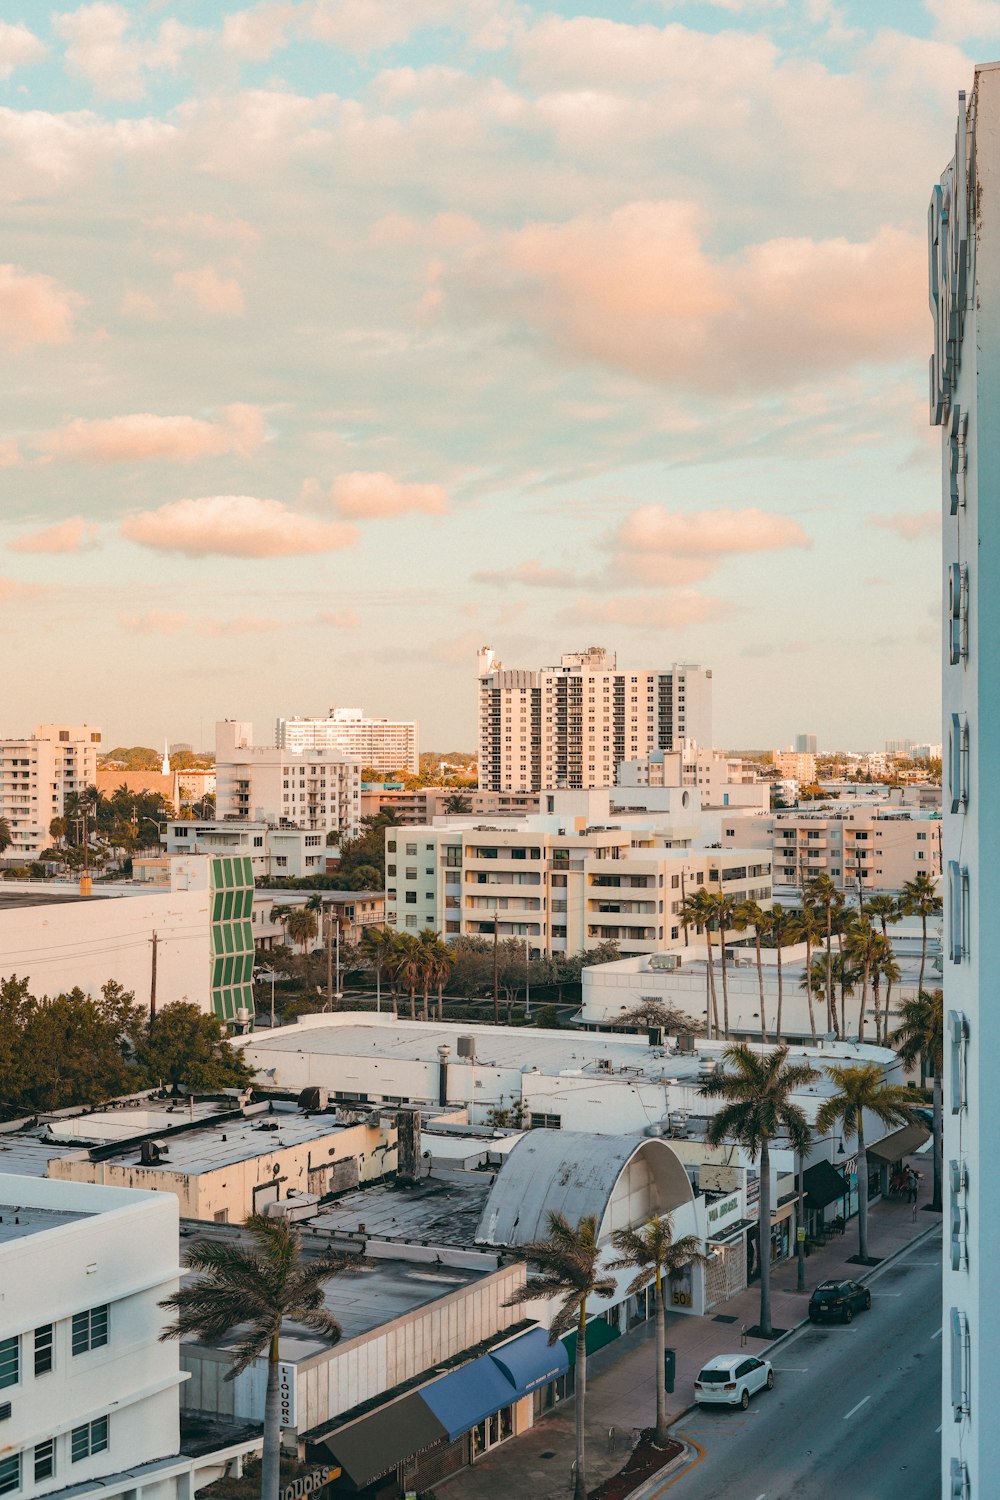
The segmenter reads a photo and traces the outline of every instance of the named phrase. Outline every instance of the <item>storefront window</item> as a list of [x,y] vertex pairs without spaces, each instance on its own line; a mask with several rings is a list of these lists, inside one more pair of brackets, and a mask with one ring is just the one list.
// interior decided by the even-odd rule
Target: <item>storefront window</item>
[[505,1407],[478,1424],[472,1431],[472,1458],[474,1459],[513,1436],[513,1405]]

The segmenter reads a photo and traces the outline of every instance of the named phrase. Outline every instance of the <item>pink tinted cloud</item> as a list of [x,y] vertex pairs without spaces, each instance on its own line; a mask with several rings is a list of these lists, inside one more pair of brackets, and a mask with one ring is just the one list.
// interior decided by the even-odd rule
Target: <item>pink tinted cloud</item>
[[360,535],[355,527],[322,520],[293,511],[279,501],[248,496],[224,495],[199,498],[188,498],[164,504],[157,509],[134,514],[121,521],[121,536],[153,550],[181,553],[191,557],[214,555],[251,558],[320,554],[353,546]]
[[0,20],[0,79],[7,80],[15,69],[38,62],[45,56],[48,50],[45,44],[22,23],[10,23]]
[[122,628],[130,634],[147,635],[175,635],[180,633],[189,625],[191,617],[185,613],[153,610],[142,614],[134,615],[120,614],[118,618]]
[[925,535],[934,534],[939,530],[941,523],[940,513],[935,511],[928,511],[915,514],[907,513],[871,517],[871,525],[894,532],[897,536],[906,541],[914,541]]
[[354,519],[377,519],[393,517],[414,511],[432,514],[445,514],[448,510],[448,497],[444,488],[437,484],[404,483],[385,472],[352,472],[339,475],[331,487],[330,496],[338,512],[343,516]]
[[346,608],[341,610],[325,611],[320,611],[316,617],[318,623],[346,630],[358,630],[361,625],[361,620],[357,611],[352,608]]
[[543,337],[562,360],[601,362],[647,380],[716,392],[746,386],[773,388],[871,362],[900,361],[920,352],[926,339],[924,293],[926,251],[919,236],[883,226],[870,240],[787,238],[762,242],[732,255],[717,255],[705,247],[701,210],[688,201],[658,200],[628,203],[606,215],[584,214],[562,222],[533,223],[431,269],[427,295],[430,311],[452,306],[459,315],[500,316]]
[[545,566],[533,559],[528,559],[510,568],[494,570],[484,570],[473,573],[472,578],[474,582],[503,586],[515,584],[531,587],[564,589],[579,587],[580,579],[567,570]]
[[76,515],[52,526],[22,535],[8,544],[9,549],[16,552],[38,554],[62,554],[75,553],[91,550],[97,545],[98,525],[88,522],[82,517]]
[[82,299],[48,275],[28,272],[12,264],[1,264],[0,269],[0,341],[10,349],[19,350],[32,345],[64,342],[71,336],[73,316]]
[[222,409],[215,421],[183,415],[171,416],[137,413],[102,419],[74,418],[48,439],[47,451],[55,456],[75,460],[110,463],[162,459],[185,461],[232,454],[248,456],[261,446],[265,437],[264,417],[259,407],[235,403]]
[[801,525],[790,517],[766,512],[754,507],[682,513],[672,512],[662,505],[647,505],[631,513],[618,528],[615,541],[619,550],[667,553],[675,556],[701,558],[810,546],[810,540]]
[[12,439],[0,439],[0,468],[15,467],[21,462],[21,455],[17,442]]
[[589,598],[578,602],[567,614],[574,621],[604,625],[617,625],[640,629],[655,629],[674,628],[721,618],[730,613],[733,607],[729,601],[690,590],[678,590],[669,594],[640,595],[603,599]]
[[126,6],[104,0],[53,16],[54,30],[65,43],[65,64],[68,71],[84,77],[96,94],[109,99],[136,100],[145,93],[145,70],[177,69],[185,50],[206,37],[207,33],[187,26],[170,17],[164,20],[154,38],[143,40],[130,35],[131,19]]
[[223,317],[241,317],[245,311],[245,301],[242,288],[236,279],[222,277],[210,264],[193,270],[176,272],[172,278],[175,286],[184,293],[189,293],[200,310],[211,315]]

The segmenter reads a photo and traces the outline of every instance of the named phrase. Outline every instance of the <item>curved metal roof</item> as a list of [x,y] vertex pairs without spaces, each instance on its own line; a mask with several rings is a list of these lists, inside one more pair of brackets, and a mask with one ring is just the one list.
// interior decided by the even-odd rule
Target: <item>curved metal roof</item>
[[[678,1189],[678,1201],[689,1201],[694,1195],[681,1162],[665,1139],[636,1135],[607,1135],[541,1129],[529,1131],[510,1152],[490,1192],[476,1232],[476,1243],[515,1247],[547,1236],[547,1213],[560,1212],[573,1226],[586,1215],[596,1215],[599,1231],[617,1182],[633,1157],[642,1151],[655,1159]],[[663,1203],[664,1213],[676,1203]]]

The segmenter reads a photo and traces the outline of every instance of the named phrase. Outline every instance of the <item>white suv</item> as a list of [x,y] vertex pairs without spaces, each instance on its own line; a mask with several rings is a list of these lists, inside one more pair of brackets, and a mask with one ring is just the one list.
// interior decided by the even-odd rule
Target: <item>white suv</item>
[[761,1389],[771,1389],[775,1381],[770,1362],[750,1356],[736,1354],[716,1356],[703,1367],[695,1383],[695,1396],[698,1404],[725,1404],[747,1408],[752,1394]]

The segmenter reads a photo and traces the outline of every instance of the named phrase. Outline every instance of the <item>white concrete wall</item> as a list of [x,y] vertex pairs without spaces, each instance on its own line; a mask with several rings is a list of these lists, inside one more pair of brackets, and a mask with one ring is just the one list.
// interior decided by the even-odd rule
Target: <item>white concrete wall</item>
[[[0,1338],[20,1338],[20,1381],[3,1389],[2,1398],[12,1402],[12,1416],[4,1426],[4,1446],[24,1453],[21,1494],[30,1498],[178,1452],[179,1346],[157,1341],[165,1319],[158,1302],[176,1288],[178,1275],[178,1217],[175,1198],[0,1175],[0,1211],[6,1215],[14,1205],[78,1211],[88,1216],[19,1239],[0,1242]],[[103,1304],[109,1304],[109,1343],[75,1357],[71,1351],[71,1316]],[[71,1429],[105,1415],[109,1416],[109,1449],[77,1463],[70,1462]],[[44,1323],[54,1323],[54,1368],[50,1373],[34,1376],[34,1330]],[[56,1476],[34,1484],[33,1446],[50,1438],[56,1438]]]

